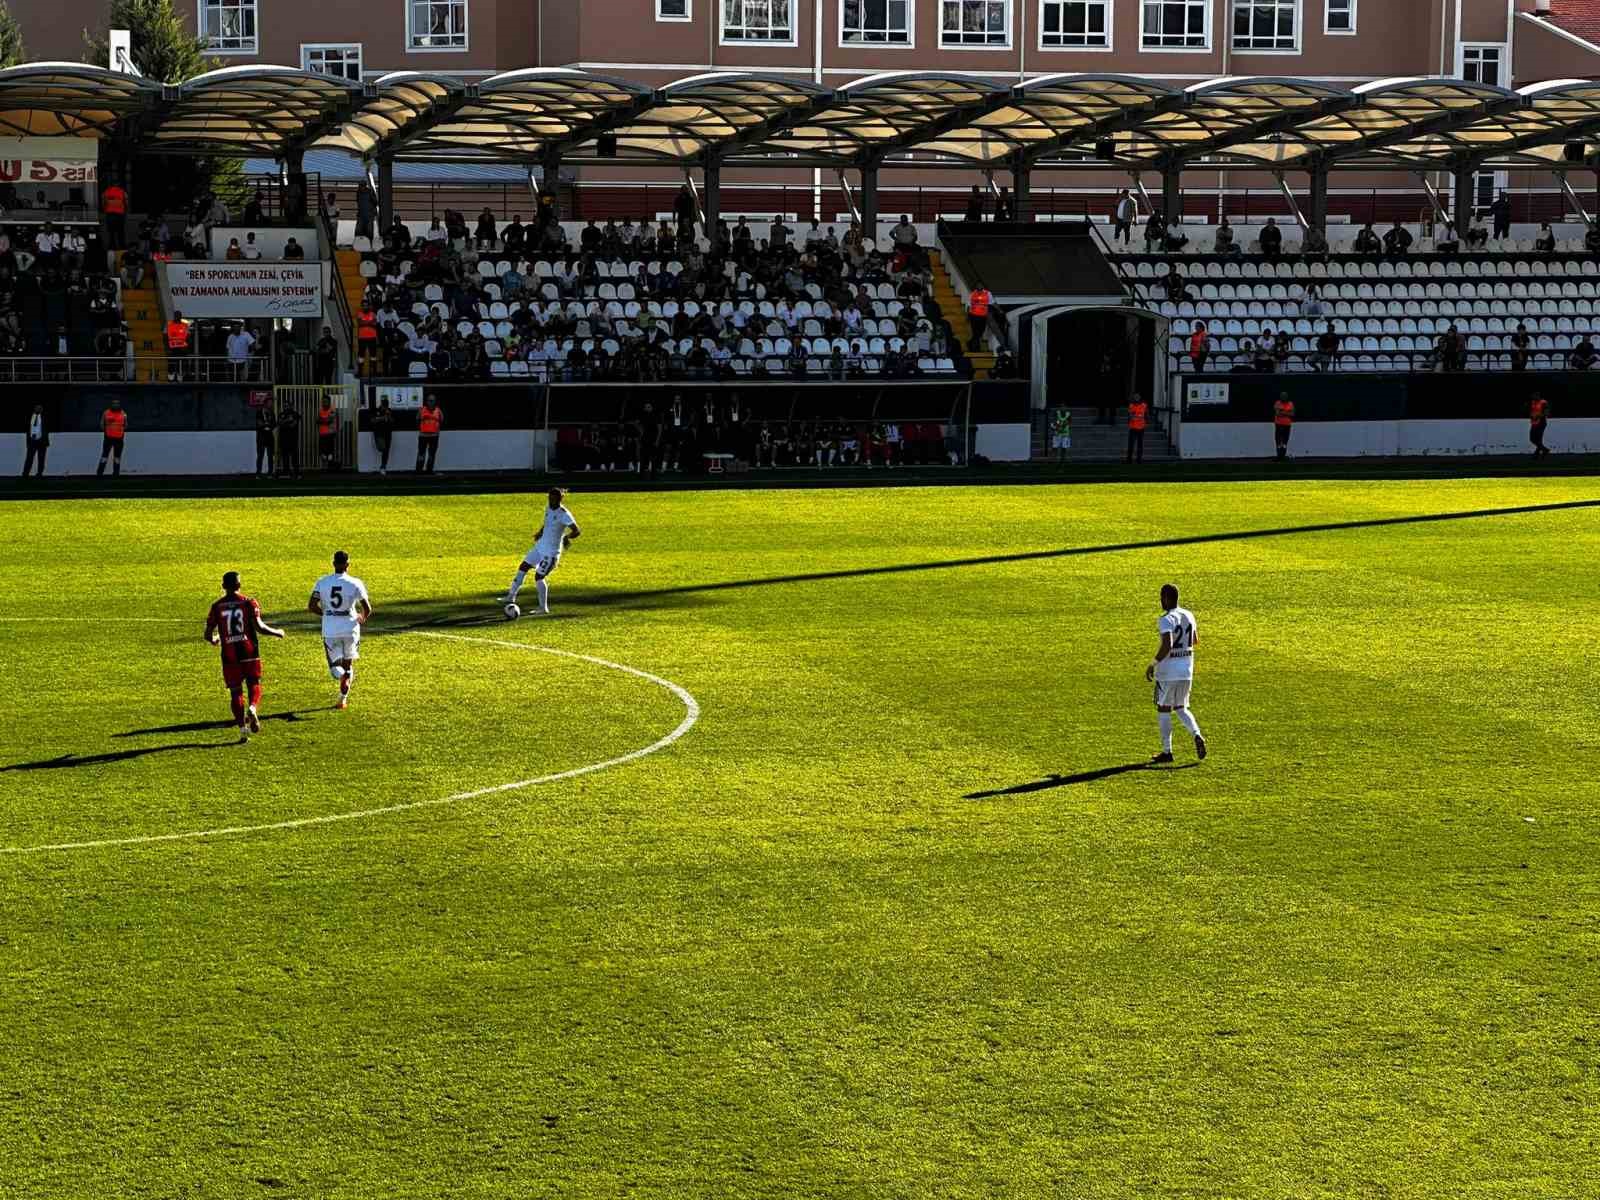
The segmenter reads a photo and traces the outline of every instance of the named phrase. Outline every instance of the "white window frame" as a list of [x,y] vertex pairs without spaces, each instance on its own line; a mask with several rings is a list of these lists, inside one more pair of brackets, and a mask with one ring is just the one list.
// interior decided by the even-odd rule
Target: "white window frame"
[[[303,70],[316,71],[310,64],[311,52],[332,50],[347,51],[354,50],[358,72],[353,82],[360,82],[364,75],[364,43],[302,43],[300,47],[301,55],[301,66]],[[332,76],[336,78],[351,79],[345,75]]]
[[1502,42],[1462,42],[1457,44],[1456,59],[1456,77],[1464,79],[1467,50],[1477,51],[1492,50],[1497,54],[1495,60],[1500,81],[1493,86],[1507,87],[1504,80],[1508,73],[1508,61],[1507,44]]
[[1335,29],[1331,27],[1331,17],[1335,0],[1324,0],[1324,35],[1329,36],[1341,37],[1346,36],[1356,36],[1358,28],[1358,14],[1359,0],[1338,0],[1346,5],[1349,17],[1349,29]]
[[946,41],[943,21],[945,6],[952,3],[961,4],[966,0],[938,0],[938,39],[937,44],[939,49],[967,51],[1011,51],[1013,47],[1015,25],[1013,11],[1013,0],[982,0],[986,3],[999,3],[1003,5],[1005,39],[1003,43],[971,43],[960,41]]
[[657,22],[684,23],[692,21],[693,8],[692,8],[693,0],[682,0],[684,7],[684,13],[680,15],[665,14],[663,10],[663,0],[656,0],[655,9],[655,18]]
[[916,0],[904,0],[907,12],[906,40],[897,42],[877,41],[852,41],[846,40],[844,8],[846,0],[839,0],[838,11],[838,43],[840,49],[857,50],[863,49],[884,50],[914,49],[916,44]]
[[[1304,0],[1229,0],[1227,11],[1229,46],[1234,54],[1265,55],[1300,55],[1303,47]],[[1241,45],[1234,30],[1235,19],[1239,8],[1247,6],[1252,9],[1258,5],[1271,5],[1275,10],[1291,7],[1293,12],[1293,45],[1288,47],[1279,46],[1261,47]]]
[[197,28],[205,38],[207,8],[226,8],[249,9],[254,16],[255,33],[247,47],[228,48],[214,47],[208,43],[202,54],[209,56],[254,56],[260,54],[260,0],[197,0]]
[[[1175,54],[1210,54],[1213,49],[1213,4],[1208,0],[1141,0],[1138,14],[1139,30],[1139,52],[1144,53]],[[1170,46],[1149,43],[1145,30],[1145,14],[1151,6],[1162,6],[1170,3],[1182,3],[1186,9],[1198,9],[1203,13],[1204,41],[1201,46]]]
[[1093,46],[1053,45],[1045,43],[1045,9],[1048,3],[1072,2],[1072,0],[1040,0],[1036,16],[1038,45],[1037,49],[1044,53],[1110,53],[1114,47],[1115,0],[1083,0],[1090,3],[1101,3],[1106,13],[1105,44]]
[[751,38],[727,38],[726,0],[717,0],[718,31],[719,45],[736,47],[747,46],[798,46],[799,0],[789,0],[790,33],[788,39],[772,38],[767,39]]
[[462,53],[470,50],[470,0],[425,0],[429,3],[460,3],[462,10],[462,42],[458,45],[441,46],[419,45],[417,38],[434,36],[428,33],[419,34],[414,27],[415,5],[423,0],[405,0],[406,22],[406,53]]

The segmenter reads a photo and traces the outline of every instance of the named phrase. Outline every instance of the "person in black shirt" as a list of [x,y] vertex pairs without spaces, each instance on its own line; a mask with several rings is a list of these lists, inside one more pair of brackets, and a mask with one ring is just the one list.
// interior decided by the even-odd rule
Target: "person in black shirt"
[[1572,368],[1578,370],[1588,370],[1593,368],[1600,355],[1590,337],[1586,334],[1574,348],[1571,354],[1570,361]]
[[291,404],[283,408],[278,421],[278,471],[280,475],[299,477],[301,472],[300,461],[300,417],[295,407]]
[[380,457],[379,473],[386,475],[392,443],[395,419],[387,398],[382,398],[371,418],[371,430],[375,445]]
[[1259,236],[1259,244],[1262,256],[1270,261],[1279,257],[1282,251],[1282,231],[1276,224],[1275,219],[1269,217],[1267,224],[1262,230]]
[[1541,224],[1540,232],[1535,241],[1535,251],[1542,253],[1553,253],[1556,248],[1556,239],[1552,228],[1548,221]]
[[1358,233],[1353,244],[1353,251],[1358,254],[1376,254],[1381,252],[1382,244],[1371,223],[1367,223]]
[[330,327],[324,325],[321,336],[314,346],[314,355],[316,380],[319,385],[330,386],[334,384],[337,369],[338,355],[338,345]]
[[1330,369],[1334,363],[1338,352],[1340,339],[1329,324],[1318,337],[1316,342],[1317,352],[1311,361],[1315,370],[1322,371]]
[[1510,338],[1511,350],[1511,370],[1516,371],[1526,371],[1529,362],[1531,339],[1527,331],[1525,323],[1519,321],[1516,330]]
[[1491,206],[1490,210],[1493,220],[1493,237],[1498,240],[1509,236],[1511,221],[1511,203],[1507,193],[1503,189]]
[[1397,219],[1393,226],[1383,237],[1383,245],[1385,253],[1391,258],[1396,259],[1404,257],[1408,253],[1413,241],[1412,235]]
[[986,209],[985,199],[979,185],[973,185],[969,194],[967,201],[964,219],[969,222],[980,222],[984,220]]
[[255,410],[256,465],[255,473],[258,478],[263,474],[263,462],[265,465],[265,474],[270,477],[275,473],[275,440],[278,423],[270,404],[265,404]]

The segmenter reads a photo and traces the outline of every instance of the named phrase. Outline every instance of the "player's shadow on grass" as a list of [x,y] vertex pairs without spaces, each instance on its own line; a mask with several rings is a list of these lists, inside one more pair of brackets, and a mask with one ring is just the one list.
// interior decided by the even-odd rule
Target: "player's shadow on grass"
[[64,769],[106,764],[140,758],[151,755],[179,751],[211,751],[230,748],[240,744],[235,741],[206,743],[189,742],[137,748],[84,756],[69,754],[46,760],[0,766],[0,773],[7,772]]
[[[508,625],[500,604],[491,596],[479,599],[449,598],[423,598],[385,602],[362,632],[365,639],[424,631],[469,628],[501,629]],[[531,584],[519,600],[526,614],[518,624],[575,619],[574,609],[597,606],[615,606],[636,609],[667,609],[714,603],[711,599],[692,594],[696,589],[671,589],[630,593],[610,593],[584,588],[563,589],[552,593],[554,611],[549,617],[529,615],[526,608],[534,602]],[[270,614],[268,620],[297,627],[307,614]]]
[[[230,719],[179,724],[127,731],[111,735],[119,739],[143,736],[200,732],[236,728],[236,722]],[[334,710],[335,706],[327,705],[317,708],[260,715],[262,723],[271,722],[297,723],[310,719],[306,714]]]
[[1151,771],[1165,773],[1199,767],[1198,761],[1175,766],[1141,761],[1093,770],[1065,776],[1057,775],[1009,787],[966,794],[963,798],[973,800],[1023,794],[1092,782],[1134,772]]

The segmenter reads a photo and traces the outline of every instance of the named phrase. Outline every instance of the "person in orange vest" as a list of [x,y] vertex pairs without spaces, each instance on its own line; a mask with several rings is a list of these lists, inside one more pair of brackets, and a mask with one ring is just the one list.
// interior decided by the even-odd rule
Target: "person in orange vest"
[[1295,416],[1295,406],[1285,391],[1274,404],[1273,414],[1276,455],[1279,460],[1286,459]]
[[126,218],[128,201],[127,192],[114,181],[103,191],[101,199],[101,211],[106,223],[108,243],[111,249],[118,250],[124,249],[126,245]]
[[1533,454],[1536,459],[1548,455],[1552,452],[1543,444],[1548,425],[1550,411],[1549,402],[1536,392],[1532,397],[1529,410],[1530,422],[1530,440],[1534,448]]
[[168,358],[169,382],[175,381],[182,374],[187,375],[186,368],[182,361],[188,355],[191,342],[191,324],[183,318],[182,312],[175,310],[165,329],[165,339]]
[[374,364],[378,362],[380,346],[377,316],[368,299],[364,304],[357,318],[358,323],[357,342],[358,368],[363,375],[370,375]]
[[120,475],[127,424],[127,414],[122,408],[121,399],[113,399],[102,415],[101,426],[103,437],[101,454],[97,470],[97,476],[104,476],[109,457],[113,462],[113,476]]
[[1209,336],[1206,325],[1202,322],[1197,322],[1190,337],[1190,356],[1196,372],[1204,372],[1209,350]]
[[980,348],[983,336],[988,324],[989,312],[993,297],[987,288],[981,284],[970,293],[967,310],[970,328],[970,336],[967,348],[970,352]]
[[333,409],[331,397],[323,396],[317,416],[319,452],[324,470],[333,470],[337,464],[337,437],[339,426],[339,414]]
[[442,412],[435,397],[430,395],[425,398],[418,415],[418,442],[416,472],[433,474],[442,424]]
[[1140,393],[1134,392],[1128,406],[1128,426],[1129,432],[1126,463],[1142,462],[1145,432],[1148,420],[1148,407]]

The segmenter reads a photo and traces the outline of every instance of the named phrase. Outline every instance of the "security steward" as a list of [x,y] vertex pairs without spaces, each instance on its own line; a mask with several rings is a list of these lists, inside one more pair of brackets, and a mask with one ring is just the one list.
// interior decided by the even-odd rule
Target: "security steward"
[[175,381],[181,376],[187,376],[186,365],[181,361],[189,355],[191,343],[192,331],[191,323],[185,320],[181,311],[174,311],[172,318],[167,324],[165,330],[165,339],[168,361],[169,382]]
[[127,425],[127,414],[123,409],[120,399],[113,399],[109,407],[102,413],[101,426],[103,437],[101,454],[97,469],[97,476],[104,476],[108,458],[113,461],[113,475],[120,475]]
[[992,293],[981,284],[970,293],[967,310],[969,319],[970,335],[967,348],[970,352],[980,349],[983,335],[987,327],[990,308],[993,300]]
[[1148,419],[1148,406],[1139,393],[1135,392],[1131,397],[1128,407],[1128,442],[1126,463],[1142,462],[1145,435]]
[[1530,403],[1530,441],[1534,448],[1533,454],[1536,459],[1549,455],[1551,451],[1544,443],[1550,412],[1549,402],[1538,393],[1534,393]]
[[433,474],[442,424],[442,412],[435,397],[429,395],[424,400],[423,405],[418,414],[418,443],[416,469],[418,473]]
[[1274,433],[1276,457],[1281,460],[1286,458],[1295,417],[1295,408],[1287,393],[1280,393],[1280,397],[1274,404],[1273,411]]
[[369,302],[364,304],[358,316],[357,341],[358,368],[361,374],[371,376],[380,357],[380,333],[377,317]]
[[337,438],[339,427],[339,414],[334,410],[331,398],[324,395],[317,416],[317,425],[319,452],[323,470],[334,470],[337,465]]

